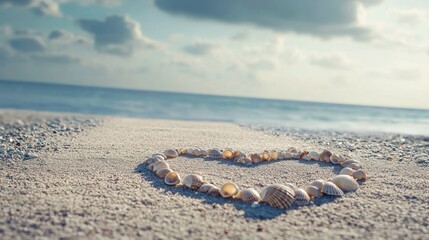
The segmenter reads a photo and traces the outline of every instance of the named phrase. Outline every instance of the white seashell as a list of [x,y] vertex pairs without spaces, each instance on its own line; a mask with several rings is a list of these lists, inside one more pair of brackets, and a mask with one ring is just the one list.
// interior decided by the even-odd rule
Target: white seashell
[[278,153],[278,159],[280,160],[284,160],[285,158],[286,151],[282,150],[281,149]]
[[314,197],[317,198],[322,196],[322,194],[319,188],[318,188],[314,186],[308,186],[305,190],[310,197]]
[[201,148],[198,148],[194,149],[194,150],[192,155],[195,156],[201,156],[201,153],[202,149]]
[[278,152],[276,150],[272,150],[270,151],[269,152],[270,160],[277,160],[279,156]]
[[225,198],[228,198],[233,197],[238,194],[239,190],[238,186],[233,183],[225,183],[220,189],[220,195]]
[[317,180],[316,180],[310,183],[310,186],[314,186],[318,188],[320,190],[321,190],[323,186],[326,181],[324,180],[319,179]]
[[330,160],[332,164],[340,164],[341,161],[339,156],[335,154],[333,154],[332,156],[331,154]]
[[293,154],[290,152],[285,152],[284,155],[284,159],[293,159],[294,158],[294,154]]
[[215,159],[221,159],[223,158],[223,154],[220,150],[216,149],[211,149],[213,150],[209,151],[209,157]]
[[266,187],[262,190],[262,194],[261,195],[262,201],[267,203],[271,206],[277,208],[288,208],[294,203],[295,199],[295,193],[293,189],[284,185],[277,184],[273,184]]
[[358,170],[362,168],[359,164],[355,163],[351,163],[353,164],[350,164],[346,167],[356,170]]
[[367,174],[362,170],[361,169],[357,170],[355,173],[354,171],[353,178],[356,179],[357,181],[362,180],[366,180],[367,178]]
[[173,171],[173,172],[168,173],[165,177],[164,182],[168,185],[172,186],[180,184],[181,180],[180,175],[176,172]]
[[313,151],[311,152],[309,152],[307,156],[311,159],[309,160],[313,160],[318,161],[320,157],[320,156],[317,152]]
[[360,165],[360,162],[353,160],[347,160],[341,163],[342,168],[343,167],[347,167],[351,164],[355,163],[359,165]]
[[165,160],[168,158],[162,153],[156,153],[151,156],[155,158],[160,158],[160,160]]
[[220,189],[217,187],[213,187],[211,188],[206,192],[209,194],[217,196],[220,196]]
[[189,155],[193,156],[192,155],[194,154],[195,150],[196,149],[191,148],[187,148],[186,150],[185,148],[184,154]]
[[331,152],[327,150],[323,150],[323,151],[320,155],[320,161],[326,162],[330,162],[331,161],[330,156],[331,158],[332,154]]
[[146,160],[145,163],[149,165],[158,161],[163,161],[164,159],[158,156],[156,157],[151,157]]
[[250,157],[253,163],[260,163],[262,160],[261,156],[258,154],[251,154]]
[[295,204],[300,205],[305,205],[309,203],[310,199],[310,197],[304,189],[299,188],[295,190]]
[[289,147],[287,151],[288,152],[292,153],[296,153],[299,151],[294,147]]
[[233,159],[234,151],[231,149],[225,149],[223,152],[223,158],[231,160],[229,159]]
[[332,182],[345,192],[354,191],[356,191],[359,187],[359,185],[353,177],[348,175],[338,175],[331,179],[331,183]]
[[348,167],[345,168],[343,168],[340,172],[339,174],[342,175],[347,175],[352,176],[354,173],[356,171]]
[[164,155],[168,158],[174,158],[178,157],[179,154],[178,153],[175,149],[169,149],[164,151]]
[[240,191],[237,195],[237,198],[242,200],[244,202],[251,203],[260,201],[261,198],[259,193],[254,189],[250,188]]
[[168,163],[165,161],[157,161],[159,162],[155,162],[153,165],[153,167],[152,171],[156,172],[160,169],[166,168],[170,168]]
[[174,171],[169,168],[162,168],[164,169],[160,169],[156,171],[157,176],[161,178],[165,178],[168,173],[172,172]]
[[[343,191],[336,185],[332,182],[327,181],[323,186],[321,192],[327,194],[327,195],[336,196],[340,196],[344,195]],[[341,176],[345,176],[347,175],[343,175]]]
[[253,163],[253,161],[249,158],[247,157],[243,157],[236,162],[247,165],[252,165]]
[[204,183],[203,178],[201,175],[195,174],[189,174],[191,175],[187,175],[183,180],[183,185],[193,190],[199,189]]
[[301,159],[308,161],[312,160],[310,159],[312,158],[308,155],[306,155]]
[[202,157],[208,156],[208,151],[206,150],[201,150],[200,152],[200,156],[204,156]]
[[296,187],[297,186],[291,183],[285,183],[284,185],[292,189],[293,190],[299,189]]
[[199,192],[200,191],[204,193],[206,193],[212,188],[218,188],[214,185],[209,183],[208,183],[201,185],[201,187],[199,188]]
[[246,155],[242,153],[241,153],[237,155],[234,159],[235,162],[237,162],[246,157]]
[[[301,159],[305,159],[303,158],[309,154],[309,152],[307,151],[302,151],[304,152],[300,152],[299,158]],[[309,160],[311,159],[309,158],[308,158]]]

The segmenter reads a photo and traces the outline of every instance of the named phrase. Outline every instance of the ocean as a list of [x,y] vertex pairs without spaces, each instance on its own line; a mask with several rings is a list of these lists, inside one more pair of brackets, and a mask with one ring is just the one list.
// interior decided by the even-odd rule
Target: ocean
[[310,102],[219,96],[194,94],[103,88],[14,81],[0,81],[0,108],[62,112],[105,115],[163,119],[230,122],[239,124],[313,130],[328,130],[360,132],[382,132],[421,135],[429,135],[429,110],[407,109]]

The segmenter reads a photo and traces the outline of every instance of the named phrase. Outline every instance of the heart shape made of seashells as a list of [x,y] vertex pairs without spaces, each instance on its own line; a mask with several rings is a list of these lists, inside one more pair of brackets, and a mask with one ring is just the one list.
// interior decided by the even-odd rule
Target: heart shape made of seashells
[[[242,152],[231,149],[225,149],[221,150],[216,148],[207,150],[199,148],[191,148],[169,149],[161,153],[156,153],[151,156],[145,161],[148,169],[156,173],[157,176],[164,179],[165,184],[172,186],[183,186],[192,190],[198,190],[205,193],[226,198],[238,199],[244,202],[254,204],[260,202],[264,202],[275,208],[288,208],[294,205],[300,206],[309,204],[312,199],[321,197],[325,194],[326,195],[338,197],[343,196],[345,192],[357,191],[359,187],[358,181],[366,181],[367,175],[359,162],[343,156],[334,154],[327,150],[325,150],[320,154],[315,151],[304,151],[291,147],[286,150],[266,150],[261,153],[256,153],[246,154]],[[240,164],[251,165],[260,163],[266,161],[293,160],[300,159],[310,161],[320,161],[342,166],[343,168],[338,175],[330,179],[326,180],[319,179],[312,182],[305,188],[299,188],[290,183],[268,185],[259,191],[249,188],[240,190],[236,184],[230,182],[226,183],[219,187],[205,181],[201,175],[197,174],[191,174],[186,176],[182,179],[180,175],[170,168],[166,160],[171,158],[175,158],[181,156],[207,157],[213,159],[233,161]]]

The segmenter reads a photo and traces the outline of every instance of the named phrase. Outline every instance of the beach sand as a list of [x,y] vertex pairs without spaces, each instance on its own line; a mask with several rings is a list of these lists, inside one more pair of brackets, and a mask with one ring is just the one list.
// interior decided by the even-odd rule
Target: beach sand
[[[0,161],[0,239],[102,239],[106,238],[123,239],[131,238],[150,239],[412,239],[429,239],[429,170],[427,166],[411,161],[402,161],[370,158],[364,149],[353,150],[353,157],[362,163],[370,177],[357,191],[340,198],[324,197],[307,206],[284,210],[272,208],[264,204],[254,207],[236,200],[226,200],[179,187],[170,187],[140,164],[151,154],[170,148],[182,147],[229,148],[257,152],[267,149],[286,149],[291,146],[319,151],[323,150],[325,146],[287,135],[266,133],[226,123],[179,121],[104,117],[97,117],[102,120],[99,126],[87,128],[77,134],[55,138],[57,149],[40,151],[37,158],[28,160]],[[329,164],[294,160],[271,162],[255,166],[241,166],[230,162],[181,157],[169,160],[171,168],[183,175],[191,173],[201,173],[207,181],[220,185],[229,181],[235,182],[240,188],[251,187],[258,189],[269,184],[291,182],[302,188],[315,179],[326,179],[339,173],[340,168]],[[3,119],[9,119],[49,118],[56,115],[30,112],[2,111]],[[329,150],[344,154],[348,153],[345,149],[332,146]],[[416,150],[426,154],[428,147]]]

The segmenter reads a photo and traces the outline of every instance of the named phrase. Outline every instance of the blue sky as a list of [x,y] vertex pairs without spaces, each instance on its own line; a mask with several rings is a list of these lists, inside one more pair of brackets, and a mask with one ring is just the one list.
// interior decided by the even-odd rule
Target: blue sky
[[36,81],[98,86],[258,97],[405,107],[429,108],[429,2],[422,0],[401,1],[397,0],[336,0],[316,1],[272,0],[268,1],[248,0],[146,0],[142,1],[118,0],[0,0],[0,79]]

